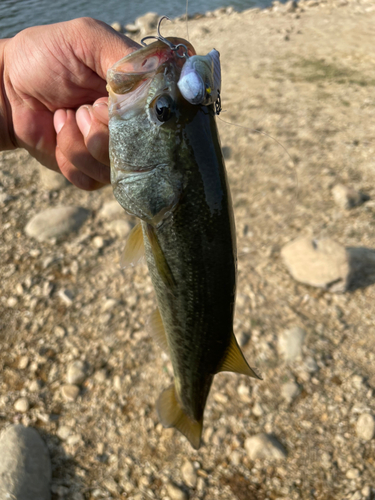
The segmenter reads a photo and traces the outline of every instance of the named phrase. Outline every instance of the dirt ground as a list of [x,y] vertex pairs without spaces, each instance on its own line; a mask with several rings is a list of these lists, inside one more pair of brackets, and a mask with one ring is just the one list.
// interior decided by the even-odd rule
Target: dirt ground
[[[125,238],[118,235],[100,208],[114,198],[110,187],[86,194],[71,186],[49,191],[40,180],[39,165],[22,151],[1,154],[0,186],[10,197],[0,208],[1,233],[0,294],[0,430],[13,421],[36,427],[47,442],[53,465],[53,499],[108,499],[303,500],[375,499],[375,439],[363,440],[357,434],[357,421],[364,412],[375,416],[375,284],[370,275],[362,277],[345,294],[334,294],[294,282],[280,258],[281,247],[298,236],[330,237],[347,247],[375,247],[375,4],[363,1],[331,3],[310,0],[299,3],[297,9],[276,5],[273,9],[216,14],[189,21],[189,37],[199,54],[217,48],[221,53],[223,111],[218,122],[234,204],[239,256],[238,289],[235,332],[242,341],[247,359],[263,376],[262,382],[231,374],[216,376],[205,412],[204,447],[194,452],[183,436],[160,426],[155,408],[156,396],[171,382],[171,363],[149,337],[144,325],[156,302],[145,265],[120,271],[119,261]],[[60,205],[82,206],[90,210],[90,217],[80,230],[63,241],[38,243],[23,232],[28,219],[44,209]],[[285,458],[251,458],[244,445],[247,438],[262,432],[274,435],[288,453]],[[286,329],[298,326],[307,332],[301,359],[287,363],[279,352],[279,337]],[[336,206],[330,190],[338,182],[368,194],[369,201],[349,211]],[[75,401],[67,401],[62,392],[68,364],[75,359],[85,362],[86,376]],[[185,22],[165,23],[163,33],[186,36]],[[283,386],[294,381],[299,388],[291,402],[284,399]],[[27,397],[30,407],[24,414],[13,407],[19,396]],[[73,298],[71,304],[60,296],[67,289]],[[115,217],[131,220],[124,214]]]

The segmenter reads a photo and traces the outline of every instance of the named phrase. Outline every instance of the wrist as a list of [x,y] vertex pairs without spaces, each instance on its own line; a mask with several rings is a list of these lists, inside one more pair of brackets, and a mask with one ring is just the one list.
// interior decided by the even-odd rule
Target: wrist
[[10,116],[10,108],[8,100],[6,95],[5,88],[5,48],[7,41],[6,39],[4,40],[0,40],[0,151],[15,149],[16,145],[12,142],[9,124],[11,119]]

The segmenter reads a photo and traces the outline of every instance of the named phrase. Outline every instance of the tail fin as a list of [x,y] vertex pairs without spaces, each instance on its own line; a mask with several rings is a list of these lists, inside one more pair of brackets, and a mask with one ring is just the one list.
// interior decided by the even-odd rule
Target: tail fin
[[160,420],[164,427],[173,427],[180,431],[189,441],[194,448],[199,449],[200,445],[203,421],[195,421],[188,417],[181,407],[177,397],[174,385],[172,385],[161,393],[157,402],[157,409]]

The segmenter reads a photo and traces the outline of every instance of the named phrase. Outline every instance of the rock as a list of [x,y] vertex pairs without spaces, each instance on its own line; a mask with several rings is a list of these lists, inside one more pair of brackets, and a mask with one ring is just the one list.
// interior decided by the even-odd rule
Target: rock
[[261,417],[264,413],[262,406],[257,402],[256,402],[253,407],[252,410],[252,414],[257,417]]
[[104,203],[100,210],[99,209],[98,215],[100,218],[107,219],[114,219],[125,215],[125,211],[124,210],[119,203],[115,200],[111,200],[111,201]]
[[314,358],[310,356],[306,358],[303,364],[303,367],[305,371],[311,374],[315,373],[319,368]]
[[0,192],[0,205],[4,205],[13,199],[13,197],[4,192]]
[[18,368],[22,370],[26,368],[28,368],[27,367],[29,363],[29,358],[26,356],[22,356],[19,360],[18,364]]
[[306,335],[306,331],[299,327],[294,327],[284,331],[280,335],[278,341],[278,345],[279,351],[286,361],[292,361],[296,359],[302,355],[302,348]]
[[337,184],[332,188],[332,192],[333,198],[336,204],[340,207],[347,210],[360,205],[369,198],[359,191],[341,184]]
[[70,427],[66,426],[63,425],[58,428],[57,433],[56,433],[59,438],[64,441],[67,440],[70,435],[71,435],[72,431]]
[[119,22],[115,22],[111,24],[111,26],[115,31],[120,32],[121,32],[121,24]]
[[334,292],[344,292],[347,290],[350,278],[350,268],[348,254],[343,246],[331,239],[313,240],[309,238],[300,238],[284,246],[281,251],[282,258],[291,275],[298,281],[316,287],[324,288]]
[[360,472],[359,469],[354,468],[350,468],[346,473],[346,478],[351,479],[356,479],[360,476]]
[[172,483],[167,483],[166,487],[171,500],[188,500],[188,496],[185,491],[176,485]]
[[297,2],[294,0],[288,0],[284,5],[284,13],[292,13],[296,11],[298,6]]
[[286,450],[278,440],[272,435],[268,434],[261,433],[246,439],[244,445],[246,451],[248,455],[251,460],[260,459],[275,459],[277,460],[286,458],[287,454]]
[[99,249],[103,248],[104,244],[105,244],[103,238],[100,236],[95,236],[92,241],[93,245],[98,249]]
[[347,247],[346,249],[349,261],[350,269],[350,287],[365,286],[375,282],[375,250],[364,247]]
[[63,396],[65,400],[71,402],[76,400],[79,394],[80,390],[78,386],[71,384],[66,384],[62,386],[61,391]]
[[186,460],[183,464],[181,468],[181,471],[182,477],[187,486],[192,487],[190,488],[195,488],[195,487],[197,483],[197,474],[193,464],[190,461]]
[[129,33],[134,34],[139,32],[139,28],[134,24],[129,24],[125,25],[125,30]]
[[29,409],[30,405],[28,399],[24,397],[22,397],[17,400],[14,405],[15,410],[22,413],[26,413]]
[[59,298],[64,302],[66,306],[71,306],[73,303],[74,296],[72,292],[70,290],[66,289],[60,289],[58,293]]
[[363,440],[368,441],[374,437],[375,433],[375,419],[372,414],[366,413],[362,413],[358,419],[356,426],[356,432],[358,437]]
[[25,228],[25,232],[29,237],[33,237],[39,241],[45,241],[52,238],[61,239],[67,236],[71,233],[79,229],[89,216],[89,211],[81,207],[60,206],[55,208],[50,208],[43,211],[34,216],[27,224]]
[[13,425],[6,428],[0,438],[0,499],[31,500],[50,500],[51,466],[48,451],[46,446],[36,430],[18,425]]
[[298,384],[294,382],[288,382],[284,384],[283,384],[281,388],[281,394],[286,401],[290,403],[299,393],[300,391]]
[[142,36],[155,30],[157,26],[159,18],[158,14],[153,12],[149,12],[142,16],[138,17],[135,21],[135,26],[139,29],[140,33]]
[[118,236],[121,238],[126,238],[129,234],[133,226],[129,221],[122,219],[117,219],[110,221],[106,226],[108,230],[113,232]]
[[77,360],[72,362],[68,366],[66,379],[69,385],[70,384],[75,384],[79,385],[80,384],[85,380],[86,376],[85,364],[81,361]]
[[41,186],[48,190],[59,190],[64,188],[70,185],[70,183],[61,173],[51,170],[47,168],[42,165],[40,165],[39,169]]

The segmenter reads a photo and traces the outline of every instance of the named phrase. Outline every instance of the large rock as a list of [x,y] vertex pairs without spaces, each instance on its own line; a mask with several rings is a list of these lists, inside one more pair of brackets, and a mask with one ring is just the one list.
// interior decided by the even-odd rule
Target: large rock
[[246,439],[244,445],[248,455],[251,460],[260,459],[273,459],[278,460],[286,458],[287,454],[286,450],[278,440],[273,435],[261,433]]
[[156,13],[152,12],[149,12],[142,16],[138,17],[135,21],[135,26],[139,29],[140,33],[142,36],[146,34],[148,34],[156,29],[158,22],[160,16]]
[[50,500],[51,467],[48,449],[36,430],[32,428],[25,427],[21,425],[13,425],[6,428],[0,438],[0,499],[29,500]]
[[281,251],[281,255],[286,266],[293,277],[298,281],[315,287],[319,287],[327,289],[333,292],[343,292],[347,290],[350,279],[350,266],[348,253],[344,247],[332,239],[313,240],[309,238],[300,238],[284,246]]
[[27,224],[25,228],[25,231],[28,236],[33,237],[39,241],[45,241],[54,238],[61,239],[67,236],[71,233],[78,230],[86,220],[88,217],[90,212],[88,210],[81,207],[60,206],[47,209],[35,215]]

